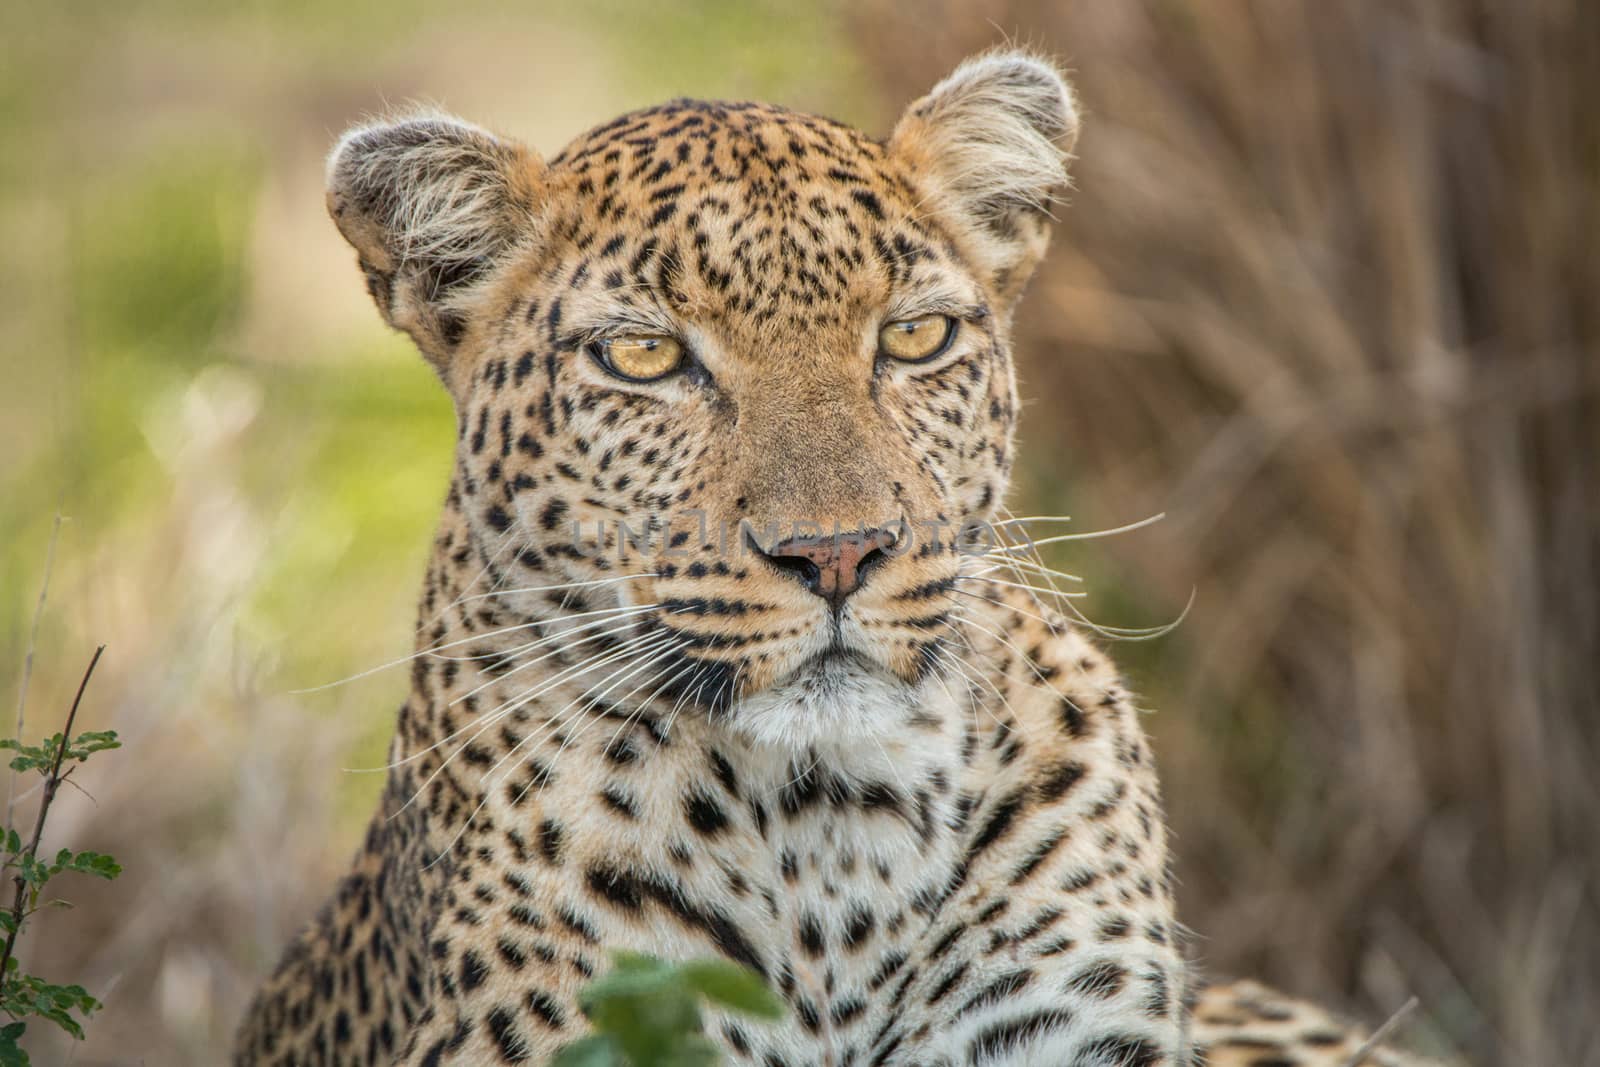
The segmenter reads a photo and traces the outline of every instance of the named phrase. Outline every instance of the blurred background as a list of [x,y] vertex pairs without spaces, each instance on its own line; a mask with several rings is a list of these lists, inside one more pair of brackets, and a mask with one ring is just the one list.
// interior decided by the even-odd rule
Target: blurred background
[[1159,526],[1053,554],[1054,564],[1087,576],[1093,617],[1122,627],[1158,624],[1195,605],[1170,637],[1112,648],[1150,709],[1176,838],[1182,911],[1211,975],[1255,975],[1378,1022],[1414,993],[1424,1005],[1404,1029],[1413,1045],[1478,1064],[1600,1064],[1600,161],[1600,7],[1585,0],[1187,0],[971,0],[967,2],[579,4],[267,3],[0,4],[0,722],[25,698],[27,735],[56,730],[94,644],[109,644],[80,724],[121,731],[127,748],[96,759],[53,811],[47,844],[113,851],[128,869],[119,883],[61,883],[77,910],[47,913],[23,942],[26,963],[51,979],[82,982],[107,1003],[82,1045],[36,1043],[36,1064],[217,1064],[252,987],[344,867],[380,785],[377,767],[406,679],[396,672],[300,694],[409,652],[415,590],[450,466],[449,402],[405,341],[384,331],[322,206],[321,158],[343,126],[393,104],[429,100],[551,152],[584,128],[667,96],[763,97],[886,132],[900,108],[968,53],[1010,39],[1051,51],[1072,70],[1087,116],[1071,205],[1018,320],[1026,408],[1015,512],[1074,515],[1088,529],[1167,512]]

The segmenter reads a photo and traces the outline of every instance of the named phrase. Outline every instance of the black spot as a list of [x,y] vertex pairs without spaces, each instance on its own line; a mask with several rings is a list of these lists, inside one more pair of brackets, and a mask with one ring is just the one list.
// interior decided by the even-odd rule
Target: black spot
[[600,795],[601,799],[614,811],[631,820],[639,818],[639,813],[637,803],[634,798],[619,787],[611,784]]
[[[989,1059],[995,1058],[1040,1036],[1069,1026],[1073,1015],[1062,1009],[1037,1011],[990,1025],[979,1031],[968,1047],[967,1060],[969,1064],[977,1064]],[[1101,1062],[1116,1063],[1123,1067],[1125,1062],[1108,1055],[1101,1059],[1086,1055],[1079,1060],[1086,1063]]]
[[1004,836],[1010,829],[1016,817],[1023,807],[1025,794],[1021,791],[1017,791],[1004,798],[995,808],[970,848],[968,855],[969,860],[975,857]]
[[463,989],[469,992],[481,986],[487,979],[489,975],[489,968],[483,959],[476,952],[469,950],[462,954],[460,966],[460,983]]
[[860,189],[853,189],[849,195],[858,203],[876,220],[884,220],[884,214],[881,203],[875,194],[869,191]]
[[844,936],[845,947],[853,950],[859,948],[873,933],[875,926],[875,919],[872,913],[863,906],[857,905],[847,920]]
[[802,946],[808,955],[814,958],[820,958],[825,952],[825,938],[820,924],[816,917],[808,913],[802,917],[799,933]]
[[1067,987],[1088,996],[1100,999],[1109,999],[1121,991],[1128,977],[1127,969],[1112,961],[1106,960],[1097,962],[1080,971],[1068,980]]
[[540,516],[540,526],[547,531],[554,531],[570,507],[564,499],[554,498],[542,509]]
[[728,818],[724,810],[715,800],[700,789],[695,789],[685,796],[684,801],[685,814],[690,824],[700,833],[707,836],[713,836],[723,831],[728,826]]
[[1020,992],[1030,984],[1034,977],[1034,972],[1029,969],[1019,969],[1002,975],[989,983],[972,996],[959,1010],[962,1015],[991,1005],[1011,997]]
[[518,944],[507,937],[502,936],[497,942],[497,949],[502,959],[515,970],[520,970],[526,963],[526,954]]
[[[1165,1058],[1159,1049],[1144,1039],[1126,1035],[1113,1035],[1100,1038],[1084,1047],[1081,1054],[1085,1062],[1098,1062],[1113,1063],[1123,1067],[1152,1067]],[[1272,1067],[1257,1059],[1251,1067]],[[1294,1067],[1294,1061],[1284,1061],[1279,1067]]]
[[503,1061],[509,1063],[518,1063],[525,1062],[530,1058],[527,1041],[515,1024],[515,1015],[509,1008],[498,1006],[489,1012],[486,1021],[491,1034],[494,1038]]
[[1088,726],[1085,714],[1074,701],[1064,696],[1059,705],[1058,710],[1063,727],[1068,734],[1075,738],[1082,738],[1088,733]]
[[713,748],[709,754],[715,774],[725,789],[735,798],[739,795],[734,768],[724,756]]
[[1046,801],[1056,801],[1080,781],[1086,773],[1086,768],[1082,763],[1075,761],[1067,761],[1043,773],[1037,782],[1037,788],[1040,799]]

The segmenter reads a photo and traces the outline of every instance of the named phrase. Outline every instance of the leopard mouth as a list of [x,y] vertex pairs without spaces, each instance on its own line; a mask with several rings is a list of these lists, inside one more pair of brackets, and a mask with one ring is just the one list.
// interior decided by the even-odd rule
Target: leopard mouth
[[826,648],[802,661],[791,673],[788,680],[802,684],[813,684],[825,686],[844,675],[852,673],[881,672],[883,667],[857,651],[846,647],[836,636],[833,642]]

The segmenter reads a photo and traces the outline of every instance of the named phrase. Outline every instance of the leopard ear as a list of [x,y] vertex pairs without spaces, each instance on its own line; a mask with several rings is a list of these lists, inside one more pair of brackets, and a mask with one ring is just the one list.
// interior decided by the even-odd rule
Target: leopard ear
[[1078,132],[1079,114],[1070,87],[1052,62],[1022,51],[998,51],[969,59],[907,110],[890,137],[890,150],[909,162],[938,212],[969,236],[969,245],[981,268],[989,271],[1003,300],[1015,299],[1048,245],[1049,207],[1067,187],[1067,162]]
[[466,329],[465,305],[475,286],[534,230],[544,167],[538,157],[524,147],[447,116],[424,116],[357,127],[346,133],[330,156],[327,169],[327,205],[337,227],[356,250],[373,299],[389,324],[408,333],[447,382],[452,357]]

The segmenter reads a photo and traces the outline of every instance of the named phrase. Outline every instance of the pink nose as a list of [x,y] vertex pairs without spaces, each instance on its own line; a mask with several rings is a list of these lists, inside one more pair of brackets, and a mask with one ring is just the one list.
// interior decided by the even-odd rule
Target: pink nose
[[761,552],[774,566],[795,576],[809,591],[829,601],[836,608],[861,585],[870,569],[887,558],[887,550],[895,544],[895,534],[877,529],[867,529],[830,536],[791,538]]

